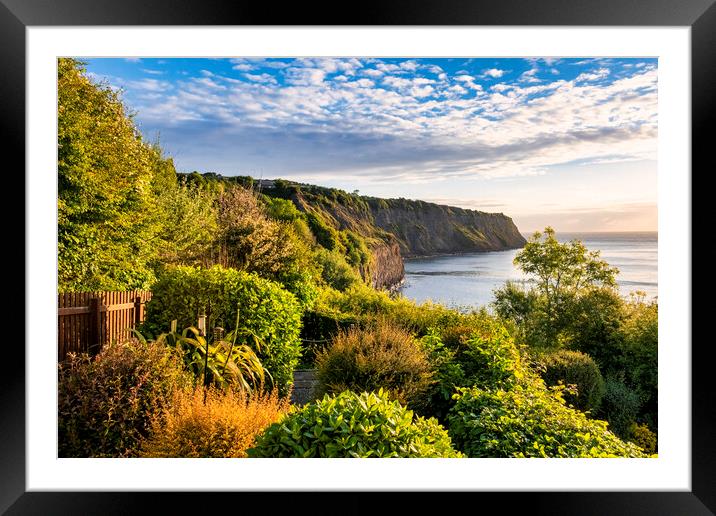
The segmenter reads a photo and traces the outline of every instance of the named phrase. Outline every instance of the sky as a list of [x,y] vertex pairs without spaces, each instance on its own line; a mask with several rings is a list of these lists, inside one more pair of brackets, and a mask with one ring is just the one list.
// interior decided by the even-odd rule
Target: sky
[[258,178],[279,178],[327,186],[376,197],[416,199],[509,215],[523,233],[551,226],[558,231],[657,231],[657,60],[652,58],[318,58],[99,58],[84,59],[90,77],[123,91],[122,97],[146,139],[159,142],[179,171],[217,172],[227,176],[248,175]]

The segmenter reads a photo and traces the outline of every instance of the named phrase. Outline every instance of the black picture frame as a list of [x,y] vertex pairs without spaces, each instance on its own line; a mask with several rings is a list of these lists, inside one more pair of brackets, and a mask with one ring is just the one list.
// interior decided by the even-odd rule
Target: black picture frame
[[[692,278],[699,278],[716,256],[715,252],[700,249],[709,245],[704,221],[713,220],[705,211],[706,201],[698,202],[698,195],[706,195],[705,179],[714,168],[709,130],[714,124],[714,86],[716,79],[716,0],[501,0],[497,2],[446,0],[403,3],[372,0],[355,5],[349,18],[340,16],[336,5],[294,3],[278,9],[273,4],[209,0],[60,0],[0,0],[0,123],[5,161],[16,156],[16,171],[25,164],[25,28],[31,26],[136,25],[402,25],[605,26],[691,26],[692,184]],[[280,502],[298,512],[303,506],[312,513],[336,513],[327,501],[317,506],[304,500],[311,493],[287,493],[279,497],[265,493],[226,493],[192,496],[188,493],[109,492],[105,493],[25,492],[25,358],[18,355],[0,376],[0,512],[11,514],[129,514],[153,511],[157,501],[165,513],[178,506],[184,512],[205,511],[207,503],[216,510],[227,502],[242,507]],[[716,503],[715,388],[710,373],[709,347],[711,339],[697,340],[693,323],[706,320],[708,303],[697,303],[697,291],[692,280],[691,341],[668,344],[692,348],[692,490],[688,492],[609,492],[469,493],[471,505],[495,502],[501,507],[513,509],[523,506],[531,514],[661,514],[676,515],[716,513]],[[365,513],[376,508],[366,493],[346,493],[339,512]],[[410,493],[411,501],[423,504],[424,493]],[[25,276],[33,273],[25,267]]]

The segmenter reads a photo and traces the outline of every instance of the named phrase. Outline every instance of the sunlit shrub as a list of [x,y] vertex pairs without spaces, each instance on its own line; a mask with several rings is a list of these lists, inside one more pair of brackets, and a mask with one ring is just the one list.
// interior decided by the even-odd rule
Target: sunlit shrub
[[235,458],[246,457],[246,450],[254,445],[256,436],[281,417],[289,408],[288,401],[278,397],[277,392],[249,394],[231,389],[222,390],[210,389],[206,394],[206,401],[203,387],[193,390],[176,391],[172,399],[172,403],[153,418],[150,437],[142,444],[142,456],[148,457],[223,458]]
[[531,374],[518,347],[505,327],[499,321],[489,318],[472,318],[470,325],[449,326],[441,331],[433,330],[423,337],[421,342],[427,352],[435,373],[435,381],[428,390],[429,402],[425,413],[443,421],[454,402],[453,397],[458,387],[469,387],[476,386],[487,389],[502,388],[509,388],[519,383]]
[[318,354],[316,361],[319,393],[339,393],[346,390],[360,391],[376,391],[381,388],[387,392],[394,399],[415,408],[423,406],[425,402],[425,393],[430,383],[431,367],[426,354],[413,336],[401,328],[384,321],[379,321],[364,329],[356,328],[341,332],[334,338],[331,346]]
[[249,457],[354,457],[358,458],[373,457],[461,457],[452,447],[450,438],[445,430],[433,419],[425,419],[414,415],[397,401],[391,400],[386,392],[357,394],[347,391],[338,395],[325,397],[321,400],[313,402],[290,414],[280,421],[270,426],[257,440],[256,446],[248,451]]
[[140,440],[148,434],[151,416],[166,407],[172,392],[177,388],[187,387],[193,383],[193,375],[183,370],[182,360],[178,353],[166,346],[154,343],[144,344],[136,341],[106,345],[97,356],[91,359],[86,355],[70,355],[69,360],[59,366],[58,405],[59,457],[121,457],[134,456],[138,450]]
[[485,390],[476,387],[460,390],[456,396],[456,403],[448,417],[450,434],[456,447],[470,457],[643,457],[644,455],[636,445],[622,441],[608,430],[606,422],[587,418],[584,413],[566,406],[558,388],[547,389],[540,379],[533,383],[518,385],[508,390],[499,389]]

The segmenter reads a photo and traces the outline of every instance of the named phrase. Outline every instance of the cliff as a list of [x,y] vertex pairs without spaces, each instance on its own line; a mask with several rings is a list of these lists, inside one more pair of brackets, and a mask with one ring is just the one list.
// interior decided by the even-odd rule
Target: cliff
[[399,199],[379,199],[371,198],[369,202],[375,226],[395,235],[399,243],[402,255],[406,257],[473,252],[494,251],[523,247],[526,241],[510,218],[500,213],[489,213],[418,201]]

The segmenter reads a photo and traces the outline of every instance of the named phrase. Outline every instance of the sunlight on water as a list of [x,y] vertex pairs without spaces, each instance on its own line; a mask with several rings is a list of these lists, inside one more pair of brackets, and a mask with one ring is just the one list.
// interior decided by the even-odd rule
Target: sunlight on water
[[[405,284],[400,292],[406,297],[420,302],[431,300],[453,307],[478,306],[490,303],[493,299],[493,289],[500,287],[508,280],[524,281],[528,279],[511,263],[519,250],[505,251],[414,259],[405,261]],[[565,233],[556,235],[561,242],[577,239],[581,240],[589,250],[599,250],[603,259],[620,270],[617,278],[621,294],[626,295],[637,290],[646,292],[648,300],[657,295],[657,255],[658,241],[656,232],[633,233]]]

